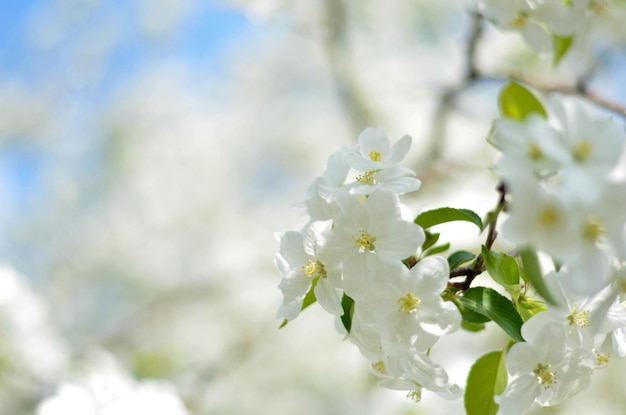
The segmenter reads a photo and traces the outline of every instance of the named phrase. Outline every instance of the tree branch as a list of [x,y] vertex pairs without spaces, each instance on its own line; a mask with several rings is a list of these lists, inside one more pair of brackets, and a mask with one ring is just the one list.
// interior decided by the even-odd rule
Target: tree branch
[[501,75],[490,75],[481,71],[476,64],[476,51],[482,35],[484,18],[476,13],[471,13],[471,22],[467,37],[464,74],[460,83],[443,88],[439,94],[439,101],[433,115],[430,147],[420,164],[421,168],[418,172],[428,171],[441,156],[445,145],[446,123],[448,116],[458,96],[469,88],[481,82],[504,82],[515,80],[526,84],[535,89],[544,93],[554,92],[583,98],[602,108],[620,115],[626,119],[626,106],[603,97],[590,89],[588,81],[591,74],[583,75],[573,83],[567,84],[546,83],[538,81],[529,77],[517,74]]
[[[456,291],[465,291],[469,289],[473,280],[479,275],[486,270],[482,254],[479,254],[470,267],[462,267],[451,270],[449,276],[450,279],[455,277],[466,276],[462,282],[453,283],[449,283],[448,286]],[[497,237],[497,233],[496,229],[498,216],[505,209],[506,203],[506,186],[502,181],[498,186],[499,198],[498,202],[494,210],[489,212],[487,216],[488,220],[488,231],[485,246],[487,249],[491,249]]]

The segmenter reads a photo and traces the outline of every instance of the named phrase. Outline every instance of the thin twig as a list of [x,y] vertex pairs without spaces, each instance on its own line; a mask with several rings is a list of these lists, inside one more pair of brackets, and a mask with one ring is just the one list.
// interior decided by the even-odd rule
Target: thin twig
[[[449,283],[449,287],[455,289],[455,291],[465,291],[469,289],[473,280],[479,275],[486,270],[486,268],[482,254],[479,254],[471,266],[456,268],[450,271],[449,278],[465,276],[465,279],[461,282],[453,283]],[[488,230],[485,246],[489,251],[492,247],[497,237],[497,233],[496,229],[498,216],[504,209],[506,205],[506,187],[502,181],[497,188],[499,195],[499,199],[495,209],[488,214]]]
[[518,81],[544,93],[558,93],[581,97],[600,107],[620,115],[626,118],[626,106],[603,97],[591,90],[588,82],[591,77],[591,73],[586,74],[570,84],[544,83],[523,75],[510,74],[506,76],[496,76],[487,74],[480,70],[476,63],[476,51],[482,35],[483,23],[483,17],[476,13],[471,13],[471,23],[467,38],[464,77],[460,83],[443,88],[439,94],[439,99],[432,120],[431,140],[429,149],[418,166],[422,166],[417,173],[428,171],[441,157],[445,143],[447,118],[458,96],[471,87],[481,82],[506,82],[512,80]]
[[587,82],[579,80],[574,84],[545,83],[532,79],[528,77],[514,74],[508,77],[500,76],[493,76],[482,74],[473,80],[473,84],[480,82],[506,82],[511,80],[526,84],[535,89],[544,93],[559,93],[567,95],[576,96],[583,98],[591,102],[600,107],[626,117],[626,106],[602,97],[598,94],[591,90]]

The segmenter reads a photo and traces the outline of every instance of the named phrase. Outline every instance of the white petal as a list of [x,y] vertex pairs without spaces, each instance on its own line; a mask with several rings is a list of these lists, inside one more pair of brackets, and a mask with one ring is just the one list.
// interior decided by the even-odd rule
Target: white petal
[[613,348],[614,350],[620,358],[624,358],[626,355],[626,328],[617,329],[613,332],[612,339]]
[[[277,258],[277,264],[284,275],[283,268],[284,266],[293,267],[300,267],[306,263],[307,256],[303,246],[303,237],[299,232],[293,231],[289,231],[284,233],[280,241],[280,248]],[[284,261],[279,261],[278,256],[280,256]]]
[[536,367],[538,362],[535,348],[530,343],[516,343],[508,350],[506,357],[506,365],[509,373],[513,375],[524,375],[532,372]]
[[504,392],[501,396],[500,403],[499,415],[520,415],[530,408],[539,392],[540,386],[533,375],[528,375],[526,376],[521,376],[515,379],[509,384]]
[[373,221],[379,221],[387,219],[391,219],[400,218],[401,213],[399,197],[391,192],[383,190],[379,190],[372,193],[364,203]]
[[374,232],[376,236],[376,253],[382,258],[389,261],[401,260],[415,254],[419,246],[423,243],[425,236],[422,228],[412,222],[400,220],[388,220],[378,225]]
[[339,186],[343,184],[349,171],[350,167],[346,162],[345,157],[345,153],[341,150],[330,155],[327,164],[327,168],[324,175],[330,185]]
[[442,257],[434,256],[424,258],[417,263],[410,271],[412,277],[414,282],[414,287],[418,295],[440,295],[447,286],[449,275],[449,266],[447,260]]
[[383,129],[378,127],[368,127],[360,134],[358,139],[361,153],[364,158],[368,157],[371,151],[380,153],[383,159],[385,159],[389,150],[389,141]]
[[540,53],[546,53],[550,52],[551,48],[551,40],[550,36],[542,27],[537,24],[530,22],[528,22],[524,28],[521,33],[524,38],[530,47],[534,50]]
[[412,142],[412,138],[406,134],[397,142],[392,146],[390,153],[388,157],[385,161],[389,164],[396,164],[403,160],[410,148]]
[[329,282],[327,278],[320,278],[314,290],[317,301],[326,311],[334,315],[339,316],[343,315],[343,309],[341,305],[340,295],[335,287]]
[[461,321],[461,316],[457,307],[453,304],[449,302],[444,302],[440,297],[436,297],[437,299],[429,301],[434,304],[429,304],[424,301],[418,307],[417,319],[419,320],[420,327],[426,332],[438,336],[442,336],[453,332],[459,329]]

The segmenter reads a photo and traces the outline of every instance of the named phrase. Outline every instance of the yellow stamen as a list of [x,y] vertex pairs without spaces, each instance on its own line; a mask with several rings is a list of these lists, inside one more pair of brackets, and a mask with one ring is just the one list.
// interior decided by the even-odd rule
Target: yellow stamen
[[411,293],[407,293],[406,295],[398,299],[397,301],[399,305],[399,311],[400,311],[406,314],[409,314],[414,311],[417,307],[421,300],[416,296]]
[[363,184],[372,185],[376,184],[375,177],[374,179],[374,174],[378,172],[380,170],[370,170],[361,175],[357,176],[356,179],[359,182]]
[[379,162],[382,160],[382,157],[380,152],[375,151],[370,151],[369,156],[369,157],[372,161]]
[[531,160],[536,161],[540,160],[544,158],[544,155],[540,147],[536,143],[532,142],[528,144],[528,155]]
[[589,219],[583,227],[582,234],[585,239],[591,242],[595,242],[607,231],[603,225],[599,220]]
[[543,207],[539,214],[539,221],[542,226],[547,228],[552,227],[558,222],[559,216],[559,211],[553,206],[547,206]]
[[373,252],[375,249],[375,244],[376,238],[368,232],[364,230],[360,230],[352,236],[354,242],[354,246],[359,249],[360,252],[364,252],[366,251]]
[[310,258],[307,258],[307,263],[302,266],[302,273],[306,276],[312,278],[316,277],[325,278],[327,275],[325,269],[324,264],[318,261],[314,261]]
[[421,397],[422,397],[421,393],[421,389],[416,389],[416,390],[408,392],[406,396],[410,399],[417,403],[421,401]]
[[574,307],[571,314],[566,317],[569,322],[570,326],[575,324],[582,328],[586,328],[590,325],[589,314],[589,310],[578,311]]
[[533,372],[537,377],[537,382],[542,385],[543,385],[545,389],[549,389],[552,385],[557,383],[557,371],[550,371],[550,365],[546,365],[538,364],[537,368]]
[[576,144],[572,149],[572,154],[577,163],[581,163],[586,162],[591,155],[593,149],[593,145],[588,139],[583,139]]
[[526,26],[527,22],[528,16],[526,13],[522,12],[516,16],[508,22],[508,24],[511,28],[516,29],[522,29]]
[[386,373],[386,366],[384,362],[385,361],[378,361],[380,362],[373,363],[372,366],[377,372],[384,374]]
[[605,368],[608,364],[610,357],[610,353],[598,353],[597,356],[597,369],[601,369]]

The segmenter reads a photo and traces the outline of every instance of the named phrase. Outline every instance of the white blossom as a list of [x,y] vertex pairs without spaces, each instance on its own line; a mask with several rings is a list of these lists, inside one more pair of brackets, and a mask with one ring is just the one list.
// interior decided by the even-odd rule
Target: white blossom
[[430,347],[442,336],[455,331],[459,328],[461,320],[460,313],[455,305],[442,299],[441,294],[446,287],[449,276],[448,262],[440,257],[426,257],[418,262],[410,271],[400,264],[395,271],[386,276],[384,282],[372,287],[355,306],[355,311],[364,321],[381,326],[382,348],[392,354],[393,349],[414,348],[420,351],[425,351]]
[[590,350],[568,347],[565,329],[561,324],[551,323],[542,327],[542,329],[524,342],[514,344],[507,353],[506,362],[508,371],[512,377],[500,399],[499,415],[516,415],[524,413],[535,402],[542,406],[555,406],[579,391],[587,385],[590,373],[596,366],[596,357]]
[[372,281],[372,277],[378,273],[377,269],[386,267],[379,262],[400,261],[414,254],[425,239],[423,230],[415,223],[403,220],[400,215],[400,207],[398,197],[391,192],[377,191],[367,198],[349,194],[338,194],[337,199],[341,212],[334,221],[326,252],[329,259],[343,265],[343,279],[344,289],[350,296],[355,296]]
[[415,173],[410,169],[399,164],[403,160],[409,149],[412,141],[410,136],[404,136],[391,147],[388,139],[382,128],[370,128],[365,129],[360,135],[358,144],[350,148],[343,148],[346,162],[357,172],[356,180],[349,185],[353,193],[362,194],[370,194],[378,189],[384,189],[397,194],[401,194],[417,190],[421,184],[420,180],[414,177]]
[[280,239],[280,248],[275,258],[275,262],[283,277],[280,282],[279,287],[283,293],[283,302],[277,313],[279,317],[289,320],[296,318],[301,309],[304,297],[315,282],[314,292],[317,300],[323,308],[332,314],[340,316],[343,312],[338,291],[341,286],[341,271],[325,259],[324,250],[324,234],[328,232],[328,223],[320,222],[313,222],[305,231],[304,237],[301,232],[289,231],[282,235]]

